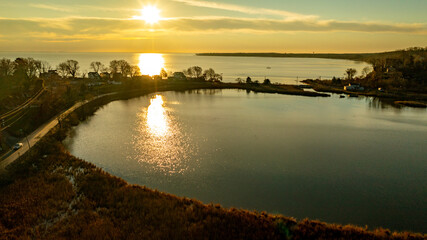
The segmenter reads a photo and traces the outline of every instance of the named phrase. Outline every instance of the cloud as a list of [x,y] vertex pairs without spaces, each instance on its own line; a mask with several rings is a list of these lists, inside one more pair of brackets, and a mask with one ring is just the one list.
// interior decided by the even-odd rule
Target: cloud
[[64,7],[51,5],[41,4],[30,4],[31,7],[37,8],[50,10],[64,12],[72,12],[73,10],[69,7]]
[[204,17],[202,18],[176,18],[162,23],[163,26],[178,31],[240,31],[245,30],[253,32],[268,32],[272,33],[277,32],[328,32],[339,31],[346,32],[391,33],[418,33],[427,34],[427,24],[391,24],[350,22],[332,20],[324,21],[299,21],[261,19],[220,17],[210,18]]
[[52,19],[42,18],[16,19],[0,18],[0,36],[4,39],[20,39],[28,41],[34,40],[55,42],[56,41],[71,41],[129,39],[145,39],[149,36],[162,36],[177,33],[198,34],[202,33],[211,34],[222,34],[226,32],[249,33],[284,33],[307,32],[353,32],[376,33],[424,34],[427,34],[427,24],[394,24],[372,23],[348,22],[332,20],[324,21],[278,20],[245,18],[215,17],[187,18],[172,18],[165,20],[154,26],[148,25],[143,21],[132,19],[71,17],[69,18],[56,18]]
[[283,17],[287,20],[304,20],[317,19],[319,16],[311,15],[306,15],[280,10],[276,10],[263,8],[259,8],[247,7],[238,5],[221,3],[203,1],[195,0],[173,0],[173,1],[187,4],[187,5],[199,7],[210,8],[231,11],[245,13],[249,14],[266,15],[270,15]]
[[136,9],[127,8],[107,7],[103,6],[83,5],[79,5],[78,7],[69,5],[57,5],[37,4],[31,4],[28,6],[35,8],[44,9],[61,12],[76,13],[84,11],[92,11],[113,12],[132,12],[139,11]]

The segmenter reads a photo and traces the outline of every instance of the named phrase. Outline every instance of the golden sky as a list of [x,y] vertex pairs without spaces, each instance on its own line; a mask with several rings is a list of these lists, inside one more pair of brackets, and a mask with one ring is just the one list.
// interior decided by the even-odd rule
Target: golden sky
[[[77,0],[73,1],[57,0],[36,1],[32,0],[0,1],[0,51],[58,51],[81,52],[260,52],[374,52],[398,49],[414,46],[427,46],[427,0],[381,0],[373,1],[361,0],[357,1],[343,0],[302,0],[298,1],[284,0],[243,0],[225,1],[189,0],[127,1],[105,0]],[[158,9],[161,17],[160,21],[149,21],[140,10],[148,6],[152,6]]]

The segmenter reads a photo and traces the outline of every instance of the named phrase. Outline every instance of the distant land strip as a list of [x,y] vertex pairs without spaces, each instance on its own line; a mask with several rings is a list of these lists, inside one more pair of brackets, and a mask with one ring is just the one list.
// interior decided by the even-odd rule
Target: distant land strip
[[344,53],[340,54],[336,53],[197,53],[196,56],[216,56],[239,57],[264,57],[287,58],[319,58],[336,59],[340,59],[360,61],[364,61],[368,58],[380,54],[378,53]]

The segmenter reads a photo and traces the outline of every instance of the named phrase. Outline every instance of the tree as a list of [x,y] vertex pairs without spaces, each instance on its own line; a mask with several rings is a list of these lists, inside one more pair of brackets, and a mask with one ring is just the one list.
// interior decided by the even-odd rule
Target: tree
[[371,68],[367,66],[365,67],[364,67],[362,71],[363,77],[365,77],[370,73],[371,69]]
[[95,62],[91,62],[90,66],[93,71],[99,73],[104,67],[104,66],[101,62],[97,61]]
[[241,78],[236,78],[235,81],[240,84],[244,83],[243,82],[243,79]]
[[203,72],[202,68],[198,66],[195,66],[191,67],[191,72],[193,77],[198,78],[202,76],[202,72]]
[[193,70],[190,66],[188,69],[184,70],[183,71],[184,75],[188,77],[192,77],[193,75]]
[[0,61],[0,77],[4,77],[11,76],[13,74],[14,70],[14,64],[10,59],[2,58]]
[[111,73],[112,74],[118,73],[120,69],[119,62],[117,60],[113,60],[111,61],[110,62],[110,68],[109,66]]
[[252,81],[250,77],[248,76],[246,79],[246,83],[250,84],[251,82],[252,84]]
[[349,68],[345,71],[348,77],[348,80],[352,80],[355,75],[356,75],[357,71],[357,70],[353,68]]
[[140,68],[136,65],[132,65],[134,66],[131,66],[130,76],[132,79],[132,77],[141,75],[140,70]]
[[60,63],[57,67],[57,71],[58,71],[60,76],[63,78],[67,77],[68,73],[68,67],[66,63],[67,62],[62,62],[64,63]]
[[268,79],[265,79],[263,83],[265,85],[270,85],[271,83],[272,82]]
[[52,69],[51,65],[46,61],[42,61],[41,60],[40,65],[39,73],[45,73]]
[[119,60],[117,63],[120,70],[120,71],[124,77],[126,77],[130,75],[131,75],[131,66],[127,61],[123,60]]
[[73,77],[71,78],[75,78],[76,75],[78,70],[80,69],[78,61],[74,60],[68,60],[64,63],[66,63],[67,69],[67,73]]
[[163,78],[167,78],[168,76],[168,75],[165,69],[163,67],[160,72],[160,76]]
[[32,80],[36,76],[38,68],[40,61],[36,60],[32,58],[16,58],[14,62],[14,74],[15,76],[25,78],[28,82]]
[[206,70],[205,69],[204,74],[205,80],[210,81],[214,81],[216,73],[215,72],[212,68],[210,68]]

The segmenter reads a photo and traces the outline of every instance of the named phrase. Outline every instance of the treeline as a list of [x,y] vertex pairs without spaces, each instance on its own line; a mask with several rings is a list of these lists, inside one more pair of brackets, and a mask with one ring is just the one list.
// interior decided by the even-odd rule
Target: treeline
[[[59,64],[55,67],[52,67],[48,62],[31,58],[17,58],[13,61],[4,57],[3,59],[0,59],[0,79],[11,78],[23,78],[29,80],[44,76],[44,74],[52,73],[64,78],[72,77],[73,78],[80,77],[84,78],[88,76],[88,72],[84,71],[80,73],[80,63],[76,60],[67,60]],[[129,77],[140,75],[140,70],[138,66],[129,64],[126,60],[111,60],[108,67],[98,61],[95,61],[90,63],[89,69],[98,74],[105,72],[109,74],[121,74],[122,76]]]
[[216,73],[214,69],[210,68],[203,71],[202,67],[196,66],[192,66],[187,69],[183,70],[184,75],[190,80],[198,80],[215,82],[219,82],[223,80],[222,74],[220,74]]
[[82,117],[76,115],[64,121],[62,127],[34,147],[31,152],[10,167],[7,175],[0,175],[0,236],[4,239],[296,239],[425,239],[425,235],[420,234],[392,232],[386,229],[368,230],[367,227],[344,226],[308,220],[297,221],[293,218],[232,208],[226,209],[217,204],[204,204],[196,200],[178,197],[141,186],[130,185],[121,179],[110,175],[91,164],[76,158],[65,151],[61,143],[74,119]]
[[362,81],[366,86],[375,88],[380,87],[385,88],[396,89],[427,90],[427,47],[425,48],[409,48],[405,50],[400,50],[392,52],[379,54],[370,57],[365,60],[370,63],[371,63],[373,71],[366,76]]

